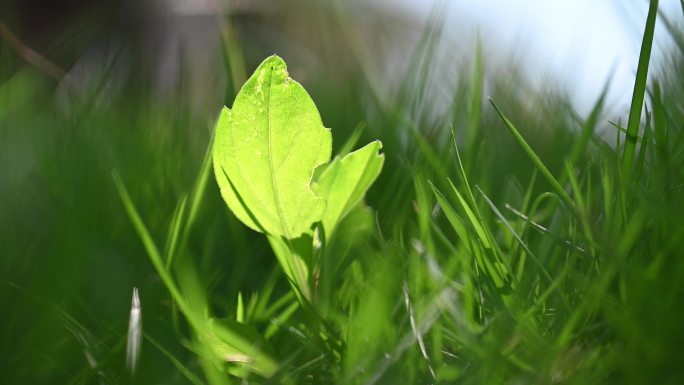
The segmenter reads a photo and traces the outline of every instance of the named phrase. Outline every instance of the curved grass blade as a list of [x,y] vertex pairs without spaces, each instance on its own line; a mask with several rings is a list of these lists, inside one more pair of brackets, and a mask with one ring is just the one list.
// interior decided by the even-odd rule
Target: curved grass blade
[[540,172],[549,183],[562,200],[571,210],[576,216],[581,217],[573,201],[565,190],[525,140],[518,130],[515,127],[505,116],[500,110],[493,100],[489,99],[495,110],[510,131]]

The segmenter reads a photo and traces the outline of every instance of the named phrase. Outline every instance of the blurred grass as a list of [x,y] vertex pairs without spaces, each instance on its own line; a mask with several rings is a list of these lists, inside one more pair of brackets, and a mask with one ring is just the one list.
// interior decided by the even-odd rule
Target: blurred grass
[[[465,67],[440,75],[452,88],[445,112],[435,116],[434,66],[441,47],[439,9],[433,13],[396,92],[380,92],[368,64],[371,58],[344,10],[332,8],[328,33],[340,28],[353,54],[351,70],[327,63],[302,80],[334,134],[334,148],[348,150],[347,139],[361,143],[380,138],[387,158],[383,172],[366,198],[369,208],[350,213],[323,253],[317,302],[301,306],[283,276],[265,238],[245,228],[226,209],[203,161],[210,145],[213,116],[196,116],[181,99],[159,101],[148,89],[148,78],[128,80],[123,94],[102,104],[88,102],[101,96],[88,94],[66,108],[55,94],[55,80],[30,66],[0,41],[0,213],[0,307],[0,370],[4,383],[239,383],[245,377],[249,382],[320,383],[586,383],[679,384],[684,378],[681,299],[684,295],[684,126],[684,43],[672,19],[666,23],[677,43],[664,67],[649,74],[645,119],[628,118],[629,136],[639,127],[633,178],[624,178],[624,136],[615,130],[620,147],[607,142],[600,129],[626,117],[607,115],[602,97],[589,117],[578,117],[563,98],[531,91],[516,71],[491,76],[479,47]],[[241,80],[273,47],[253,43],[232,17],[223,27],[226,72],[233,78],[224,91],[224,103],[230,105]],[[145,337],[138,373],[131,379],[125,368],[125,341],[132,286],[140,288]],[[127,190],[123,205],[111,174],[117,169],[120,191]],[[296,67],[308,62],[294,55],[285,59]],[[139,239],[140,223],[146,228],[147,246]],[[128,219],[133,210],[140,216],[137,228]],[[255,360],[246,366],[236,362],[245,357]],[[483,102],[487,94],[498,108]]]

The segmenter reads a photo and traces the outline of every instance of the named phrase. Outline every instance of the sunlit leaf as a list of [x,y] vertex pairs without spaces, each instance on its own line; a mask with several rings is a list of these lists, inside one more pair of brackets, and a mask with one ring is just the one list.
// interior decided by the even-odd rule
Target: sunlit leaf
[[331,152],[331,132],[323,126],[319,113],[309,95],[301,85],[289,77],[285,62],[279,57],[274,55],[264,60],[237,95],[232,110],[224,107],[217,122],[214,152],[214,170],[222,195],[232,212],[246,225],[257,231],[293,239],[309,229],[313,223],[320,220],[325,210],[325,200],[315,196],[310,186],[312,175],[316,167],[329,161]]
[[368,189],[379,175],[384,162],[384,155],[379,153],[382,147],[382,142],[375,141],[362,148],[349,154],[342,158],[337,158],[327,166],[318,176],[313,188],[317,195],[323,197],[327,200],[327,207],[322,219],[322,223],[326,236],[330,235],[339,221],[360,202]]

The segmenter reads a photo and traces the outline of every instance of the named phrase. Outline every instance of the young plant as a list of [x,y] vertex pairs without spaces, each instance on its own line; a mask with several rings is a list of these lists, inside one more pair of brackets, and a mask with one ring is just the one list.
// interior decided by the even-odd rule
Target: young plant
[[380,173],[384,160],[380,141],[375,141],[356,151],[330,162],[332,145],[331,132],[323,124],[316,106],[304,88],[289,76],[285,62],[274,54],[263,61],[239,92],[231,109],[224,107],[217,121],[213,157],[215,176],[223,198],[234,215],[247,226],[266,235],[280,264],[300,299],[313,302],[321,252],[343,218],[362,202],[364,194]]

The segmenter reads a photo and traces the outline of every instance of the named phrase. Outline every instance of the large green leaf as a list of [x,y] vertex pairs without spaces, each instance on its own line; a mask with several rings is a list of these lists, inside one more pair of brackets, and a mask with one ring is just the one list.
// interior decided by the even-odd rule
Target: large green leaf
[[326,205],[325,200],[314,195],[310,185],[313,172],[316,167],[329,161],[331,152],[331,132],[323,126],[319,113],[309,95],[301,85],[289,77],[285,62],[279,57],[274,55],[264,60],[237,95],[232,110],[224,107],[217,122],[214,155],[214,169],[221,193],[228,206],[241,221],[254,230],[289,239],[296,238],[322,218]]
[[384,155],[379,153],[383,144],[379,141],[374,141],[362,148],[349,154],[342,158],[337,157],[317,175],[316,182],[312,187],[318,196],[323,197],[327,200],[327,208],[321,220],[326,237],[329,238],[338,222],[361,201],[366,191],[379,175],[384,162]]

